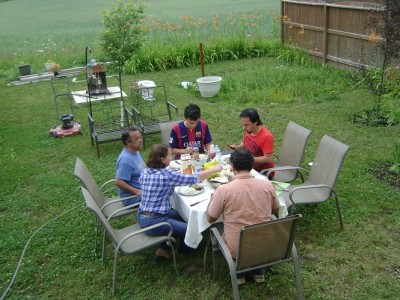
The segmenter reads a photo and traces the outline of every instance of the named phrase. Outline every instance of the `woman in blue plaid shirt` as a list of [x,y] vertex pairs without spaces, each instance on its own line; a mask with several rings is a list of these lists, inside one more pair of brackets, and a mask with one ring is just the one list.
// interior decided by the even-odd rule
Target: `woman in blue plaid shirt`
[[[176,211],[172,209],[170,197],[172,196],[175,186],[183,186],[198,183],[206,179],[212,174],[222,170],[221,164],[213,167],[213,168],[203,171],[198,174],[184,174],[166,168],[171,163],[171,150],[167,145],[156,144],[151,147],[147,161],[147,166],[142,172],[139,181],[142,188],[142,196],[138,214],[138,223],[141,228],[145,228],[149,226],[163,222],[169,223],[173,229],[173,237],[180,237],[179,252],[189,252],[193,249],[184,244],[184,238],[186,233],[187,225]],[[171,248],[164,241],[157,250],[155,260],[171,259]],[[154,236],[167,235],[169,231],[169,227],[165,226],[161,226],[145,233]]]

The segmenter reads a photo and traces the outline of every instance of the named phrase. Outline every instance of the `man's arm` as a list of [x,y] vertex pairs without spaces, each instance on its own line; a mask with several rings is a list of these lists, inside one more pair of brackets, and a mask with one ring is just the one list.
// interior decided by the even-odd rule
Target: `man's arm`
[[[193,149],[192,147],[188,147],[184,149],[181,149],[179,148],[178,135],[173,127],[170,134],[170,141],[169,146],[171,150],[171,154],[176,155],[187,154],[191,154],[193,153]],[[180,139],[182,139],[181,137]]]
[[267,153],[262,156],[258,157],[254,157],[254,162],[257,163],[261,163],[266,164],[273,163],[273,153]]
[[188,147],[184,149],[172,148],[171,149],[171,154],[191,154],[193,153],[193,149],[192,147]]
[[206,214],[207,216],[207,220],[209,223],[213,223],[218,219],[211,216],[210,215],[208,212],[208,210]]
[[233,144],[228,145],[229,148],[233,150],[238,149],[236,148],[244,147],[244,145],[243,140],[239,145]]
[[[211,195],[211,198],[207,208],[206,214],[207,220],[210,223],[214,223],[219,217],[222,212],[222,208],[217,206],[218,201],[214,198],[217,196],[218,198],[218,192],[216,191],[215,193]],[[215,219],[214,217],[210,215],[209,211],[214,211],[215,214],[216,212],[218,216]]]
[[279,201],[277,197],[275,192],[272,193],[273,197],[272,206],[272,211],[275,212],[275,211],[278,212],[279,208]]
[[138,189],[133,187],[128,184],[123,180],[119,179],[115,179],[115,182],[116,186],[125,191],[131,193],[131,194],[140,196],[142,193],[141,189]]

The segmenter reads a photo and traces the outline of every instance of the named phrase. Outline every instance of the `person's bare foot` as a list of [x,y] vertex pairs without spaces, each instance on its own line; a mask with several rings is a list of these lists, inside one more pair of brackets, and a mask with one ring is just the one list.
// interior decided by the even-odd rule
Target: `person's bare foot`
[[161,259],[165,259],[170,260],[171,258],[171,254],[170,252],[160,248],[158,248],[155,255],[156,255],[157,258]]

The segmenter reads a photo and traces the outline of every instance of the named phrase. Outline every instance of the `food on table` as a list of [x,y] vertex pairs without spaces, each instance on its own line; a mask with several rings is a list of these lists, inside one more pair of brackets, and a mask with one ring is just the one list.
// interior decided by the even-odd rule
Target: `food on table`
[[210,184],[215,188],[219,187],[220,185],[228,183],[229,181],[228,177],[224,176],[219,176],[215,177],[211,179],[209,179]]
[[203,186],[199,184],[193,184],[188,187],[193,188],[198,191],[203,189]]
[[176,163],[171,162],[169,166],[170,169],[174,171],[181,171],[181,165],[180,165]]
[[[207,170],[219,164],[219,162],[217,161],[209,161],[211,162],[206,162],[204,165],[205,170]],[[213,178],[218,177],[220,173],[218,172],[216,172],[212,174],[208,179],[211,180]]]
[[205,190],[204,189],[203,186],[199,185],[190,185],[192,186],[184,187],[179,188],[178,192],[181,194],[186,195],[195,195],[200,193]]
[[232,171],[231,170],[231,166],[229,165],[225,165],[223,168],[222,172],[221,172],[224,176],[228,177],[228,180],[231,181],[233,179],[234,175]]
[[229,165],[230,163],[229,159],[230,157],[231,156],[226,156],[224,157],[223,158],[223,162],[225,165]]
[[229,181],[228,177],[224,176],[220,176],[216,177],[212,178],[214,179],[210,179],[210,181],[215,182],[217,182],[223,184],[228,183]]

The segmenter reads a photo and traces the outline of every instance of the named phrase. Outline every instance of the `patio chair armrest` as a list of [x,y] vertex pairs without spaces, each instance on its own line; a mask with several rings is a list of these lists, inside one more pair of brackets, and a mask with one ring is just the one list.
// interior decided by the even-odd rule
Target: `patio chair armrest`
[[133,113],[127,108],[124,109],[125,113],[125,117],[127,121],[127,126],[129,127],[131,123],[130,124],[130,120],[132,120],[132,124],[135,125],[134,122]]
[[135,195],[131,195],[133,196],[123,197],[117,198],[110,201],[109,201],[103,205],[100,209],[101,209],[101,211],[108,206],[117,202],[122,202],[120,201],[132,199],[139,196]]
[[[235,268],[235,264],[232,257],[230,252],[226,244],[217,228],[213,227],[215,228],[211,228],[211,236],[214,236],[215,239],[218,244],[219,248],[220,249],[228,264],[230,268],[231,271],[231,269],[234,270]],[[214,243],[214,241],[212,238],[212,242]]]
[[106,189],[108,190],[102,190],[110,184],[115,182],[115,179],[110,179],[105,182],[100,186],[100,190],[105,194],[111,191],[116,189],[118,187],[116,187],[114,183],[114,186],[113,187]]
[[100,190],[101,190],[107,185],[111,183],[114,183],[115,181],[115,179],[111,179],[109,180],[108,180],[105,182],[100,186]]
[[141,114],[138,109],[133,106],[132,105],[132,110],[133,120],[135,124],[133,125],[140,126],[142,129],[144,126],[144,124],[143,123]]
[[121,212],[126,210],[130,209],[134,210],[131,212],[137,211],[139,208],[140,202],[139,202],[126,206],[125,206],[121,208],[116,210],[111,214],[108,216],[107,221],[108,221],[114,217],[117,214]]
[[169,229],[168,238],[172,241],[176,241],[174,240],[176,239],[172,238],[172,234],[173,230],[171,225],[169,223],[165,222],[160,222],[160,223],[144,228],[128,234],[124,237],[121,240],[117,247],[117,249],[119,249],[123,243],[132,237],[133,237],[139,234],[145,233],[145,232],[155,228],[163,226],[167,226],[171,229]]
[[330,190],[331,192],[332,193],[336,195],[334,189],[327,185],[322,184],[318,184],[316,185],[310,185],[298,186],[294,186],[289,192],[289,198],[291,202],[295,205],[295,203],[292,198],[296,191],[310,189],[317,189],[326,188]]
[[89,113],[87,116],[88,117],[88,121],[90,130],[90,132],[95,134],[96,135],[97,135],[96,128],[96,124],[93,118]]
[[178,107],[170,102],[168,101],[167,100],[167,105],[168,105],[174,109],[175,110],[176,120],[180,120],[179,119]]
[[309,172],[309,171],[301,167],[287,166],[280,166],[282,167],[277,167],[266,169],[264,169],[259,172],[260,174],[268,176],[270,173],[275,172],[283,171],[288,170],[294,170],[303,171],[307,173]]

